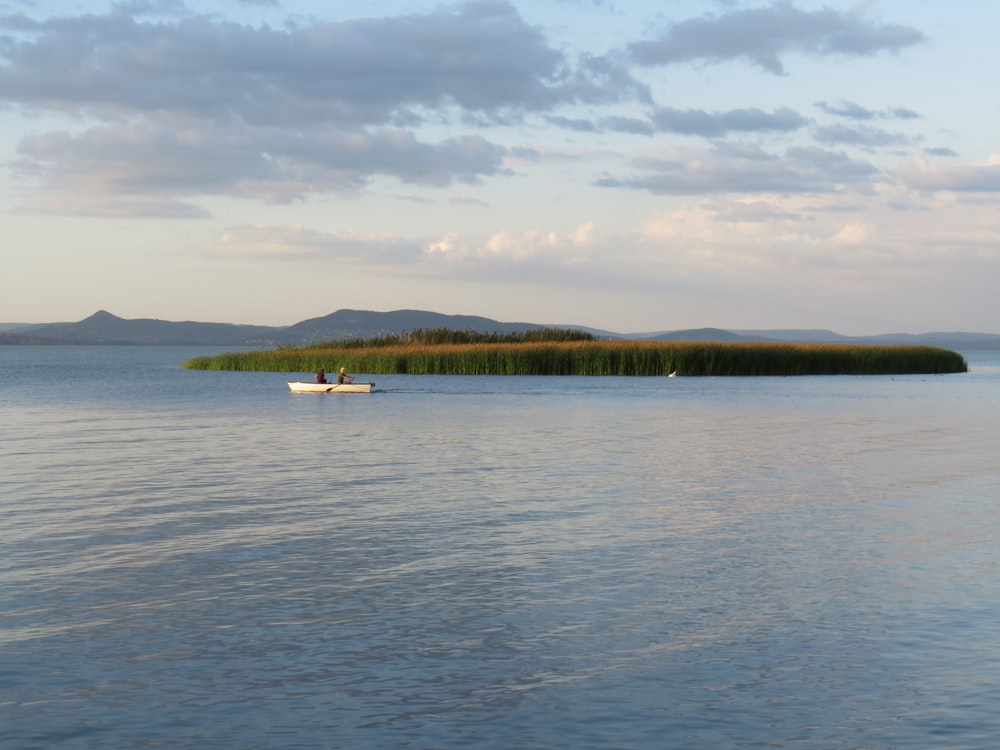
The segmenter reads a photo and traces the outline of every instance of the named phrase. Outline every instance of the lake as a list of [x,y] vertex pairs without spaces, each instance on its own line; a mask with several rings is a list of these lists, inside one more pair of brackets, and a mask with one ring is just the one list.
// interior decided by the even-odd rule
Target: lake
[[378,383],[372,394],[290,394],[284,381],[312,375],[189,371],[179,365],[189,357],[219,350],[187,347],[7,347],[0,356],[0,748],[485,748],[803,748],[856,750],[993,748],[1000,733],[1000,359],[997,353],[967,352],[970,373],[943,376],[756,378],[649,378],[360,376]]

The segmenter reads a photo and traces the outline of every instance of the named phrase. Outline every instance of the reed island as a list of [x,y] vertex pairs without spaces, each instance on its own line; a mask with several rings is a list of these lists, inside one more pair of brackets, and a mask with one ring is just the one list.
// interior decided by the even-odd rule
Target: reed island
[[768,343],[667,342],[644,340],[604,340],[583,331],[547,328],[511,334],[490,334],[446,329],[416,330],[403,334],[311,344],[299,347],[283,346],[273,350],[226,353],[192,358],[183,364],[187,369],[299,373],[346,368],[350,371],[377,374],[655,376],[774,376],[939,374],[968,372],[968,365],[960,353],[932,346]]

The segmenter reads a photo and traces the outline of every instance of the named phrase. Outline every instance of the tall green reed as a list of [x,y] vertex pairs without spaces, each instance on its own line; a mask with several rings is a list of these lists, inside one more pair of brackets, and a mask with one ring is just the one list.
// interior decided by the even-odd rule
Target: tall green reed
[[379,341],[378,345],[356,346],[336,342],[332,345],[225,354],[193,358],[183,365],[191,369],[264,371],[294,373],[313,372],[321,368],[332,371],[344,366],[348,371],[379,374],[659,376],[674,372],[689,376],[706,376],[927,374],[967,372],[967,364],[958,353],[937,347],[919,346],[822,345],[816,344],[601,341],[591,339],[570,341],[523,341],[511,343],[391,343]]

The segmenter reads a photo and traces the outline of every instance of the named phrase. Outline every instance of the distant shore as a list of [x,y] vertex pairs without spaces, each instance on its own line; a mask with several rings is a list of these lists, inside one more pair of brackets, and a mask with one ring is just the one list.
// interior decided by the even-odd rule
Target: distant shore
[[343,309],[322,317],[305,320],[290,326],[271,326],[148,319],[124,319],[102,310],[79,322],[21,325],[0,323],[0,345],[200,345],[257,349],[281,346],[306,346],[322,341],[366,339],[388,333],[421,330],[447,330],[508,334],[554,329],[583,331],[603,340],[679,342],[833,344],[931,346],[961,351],[976,350],[1000,351],[1000,335],[957,331],[914,334],[901,333],[866,336],[846,336],[824,329],[727,330],[716,328],[704,328],[628,334],[577,326],[549,326],[530,323],[513,323],[466,315],[450,315],[418,310],[399,310],[388,312]]

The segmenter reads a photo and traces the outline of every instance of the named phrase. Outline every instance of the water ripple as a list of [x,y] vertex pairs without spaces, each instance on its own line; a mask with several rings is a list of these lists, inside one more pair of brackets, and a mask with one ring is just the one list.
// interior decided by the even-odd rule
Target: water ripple
[[1000,394],[994,372],[972,380],[804,379],[626,381],[612,393],[597,379],[388,379],[384,393],[352,398],[292,398],[266,373],[218,379],[155,366],[156,395],[114,397],[125,373],[97,367],[79,402],[3,399],[0,492],[0,745],[13,747],[732,748],[986,748],[998,732],[997,550],[1000,431],[991,416]]

